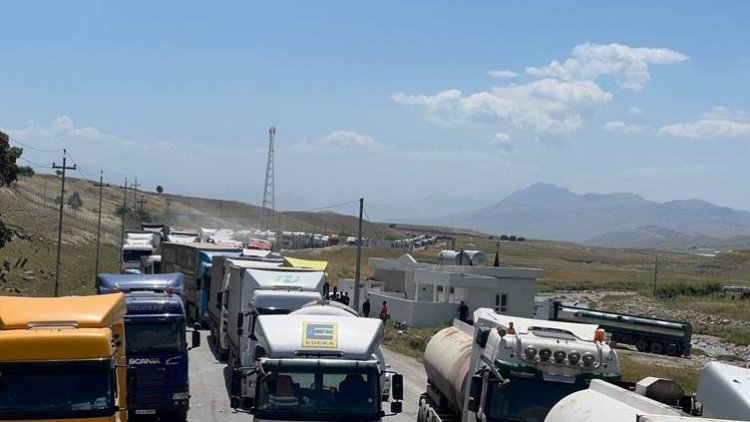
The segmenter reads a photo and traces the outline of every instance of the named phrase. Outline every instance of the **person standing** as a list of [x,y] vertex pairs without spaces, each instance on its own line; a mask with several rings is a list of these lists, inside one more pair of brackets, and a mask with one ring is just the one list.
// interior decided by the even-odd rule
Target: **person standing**
[[350,298],[348,292],[345,292],[343,298],[342,296],[342,301],[344,305],[349,306],[350,304]]
[[469,309],[467,305],[466,305],[464,301],[461,301],[458,309],[459,315],[459,320],[463,322],[467,322]]
[[379,315],[380,319],[384,322],[384,326],[390,318],[389,310],[387,305],[387,301],[383,301],[383,302]]
[[370,314],[371,307],[370,300],[369,296],[368,296],[362,305],[362,314],[365,318],[369,318]]

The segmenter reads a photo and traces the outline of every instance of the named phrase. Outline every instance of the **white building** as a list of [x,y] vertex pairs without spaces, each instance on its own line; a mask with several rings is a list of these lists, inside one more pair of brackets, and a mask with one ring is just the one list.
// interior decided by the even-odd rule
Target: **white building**
[[485,266],[436,265],[417,262],[410,255],[406,254],[395,260],[372,258],[368,262],[373,271],[375,280],[382,282],[383,292],[369,292],[373,306],[373,313],[377,315],[383,301],[387,301],[392,319],[413,326],[427,326],[450,323],[458,314],[458,306],[463,300],[469,308],[469,314],[479,307],[493,308],[497,313],[529,318],[534,316],[534,301],[536,281],[544,273],[541,269]]

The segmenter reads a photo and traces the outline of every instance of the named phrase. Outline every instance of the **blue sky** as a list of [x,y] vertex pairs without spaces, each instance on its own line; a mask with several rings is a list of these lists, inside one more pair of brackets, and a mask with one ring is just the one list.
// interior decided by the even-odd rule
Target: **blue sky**
[[[602,6],[601,2],[336,2],[332,1],[216,2],[71,2],[7,1],[1,7],[0,126],[19,141],[44,149],[67,147],[78,164],[90,174],[103,168],[112,181],[138,176],[147,188],[162,183],[169,191],[258,202],[262,194],[268,126],[277,126],[277,200],[283,208],[311,208],[362,197],[382,216],[439,214],[494,202],[511,192],[536,182],[553,182],[579,192],[629,191],[660,201],[695,197],[738,208],[750,209],[750,196],[744,195],[750,170],[746,164],[750,139],[750,43],[750,2],[623,2]],[[59,156],[27,150],[24,156],[35,163],[48,164]]]

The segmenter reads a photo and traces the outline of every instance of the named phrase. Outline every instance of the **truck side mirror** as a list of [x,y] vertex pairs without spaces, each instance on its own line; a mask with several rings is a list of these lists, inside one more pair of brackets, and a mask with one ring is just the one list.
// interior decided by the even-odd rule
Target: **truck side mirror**
[[469,412],[478,412],[479,410],[483,380],[483,376],[479,375],[474,375],[471,379],[470,386],[468,408]]
[[221,307],[223,297],[223,292],[218,292],[216,298],[217,296],[216,302],[217,302],[215,306],[217,308],[215,309],[220,309]]
[[237,316],[237,333],[238,335],[242,335],[243,333],[243,326],[244,314],[241,312],[239,312]]
[[257,338],[255,334],[255,330],[257,318],[257,315],[253,315],[251,324],[249,338],[254,341],[257,341]]
[[402,402],[398,401],[399,402],[391,402],[390,407],[390,412],[393,414],[398,414],[402,412]]
[[400,374],[394,374],[391,379],[392,396],[394,400],[403,400],[403,376]]

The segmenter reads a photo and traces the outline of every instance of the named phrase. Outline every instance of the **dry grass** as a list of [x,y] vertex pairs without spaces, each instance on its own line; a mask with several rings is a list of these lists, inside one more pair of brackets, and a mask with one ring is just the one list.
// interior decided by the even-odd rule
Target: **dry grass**
[[619,351],[620,365],[623,381],[636,382],[642,379],[650,376],[668,379],[675,381],[685,390],[686,394],[695,392],[702,365],[690,360],[678,358],[673,358],[651,355],[638,355],[634,352],[627,352]]

